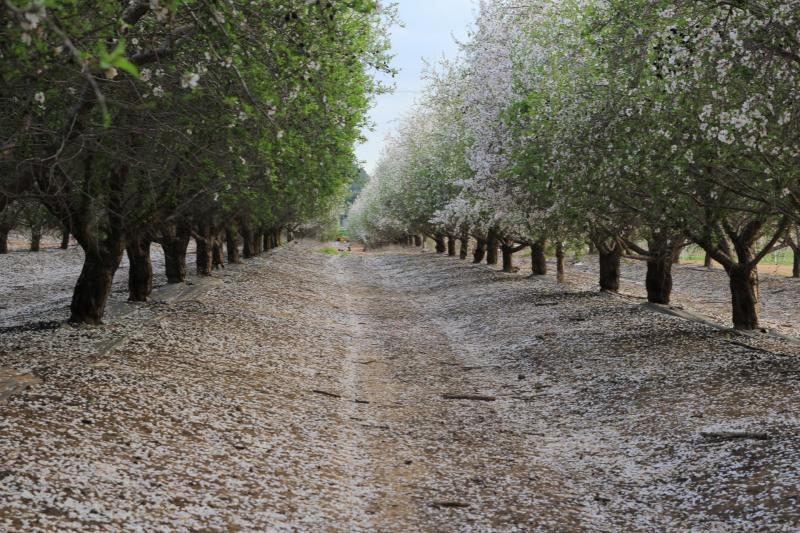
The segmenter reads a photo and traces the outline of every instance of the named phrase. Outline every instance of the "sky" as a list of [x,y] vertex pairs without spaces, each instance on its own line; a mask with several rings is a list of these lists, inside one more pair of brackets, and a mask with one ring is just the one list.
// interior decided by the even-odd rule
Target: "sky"
[[434,63],[443,57],[454,58],[458,52],[457,40],[464,41],[477,9],[477,0],[396,0],[399,10],[399,17],[405,27],[395,27],[392,31],[392,52],[395,56],[391,65],[401,72],[393,79],[396,89],[394,93],[378,96],[371,112],[372,131],[364,130],[363,134],[367,142],[357,147],[357,156],[369,174],[375,168],[385,138],[396,126],[398,121],[412,106],[423,86],[422,73],[425,67],[424,59]]

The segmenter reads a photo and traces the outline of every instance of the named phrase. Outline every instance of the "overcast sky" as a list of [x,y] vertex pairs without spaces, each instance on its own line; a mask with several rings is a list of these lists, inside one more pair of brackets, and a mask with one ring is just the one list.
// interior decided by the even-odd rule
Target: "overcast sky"
[[371,119],[374,124],[373,131],[364,131],[367,142],[357,147],[357,158],[365,163],[365,169],[371,173],[378,159],[386,134],[392,130],[398,120],[413,104],[423,85],[421,75],[424,68],[424,58],[434,63],[444,55],[450,59],[457,55],[456,39],[464,41],[477,7],[477,0],[397,0],[399,7],[399,15],[405,27],[395,27],[392,32],[393,66],[401,71],[395,79],[396,91],[392,94],[380,96],[371,112]]

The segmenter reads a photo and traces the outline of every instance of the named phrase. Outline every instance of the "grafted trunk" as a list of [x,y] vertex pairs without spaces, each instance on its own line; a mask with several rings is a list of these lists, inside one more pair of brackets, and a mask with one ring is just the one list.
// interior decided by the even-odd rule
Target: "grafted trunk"
[[191,237],[191,233],[187,224],[180,223],[168,227],[163,231],[159,242],[163,249],[165,261],[165,271],[167,278],[167,283],[171,284],[184,282],[187,274],[186,259],[187,248]]
[[118,268],[121,261],[125,246],[123,240],[113,241],[108,238],[103,243],[89,246],[82,244],[85,254],[83,266],[79,277],[74,289],[70,309],[70,316],[69,321],[72,323],[101,324],[108,298],[111,292],[114,274]]
[[70,238],[70,233],[69,229],[65,228],[62,231],[62,236],[60,244],[60,249],[65,250],[67,250],[69,246]]
[[486,253],[486,263],[489,265],[496,265],[498,262],[498,247],[499,243],[496,235],[494,231],[490,229],[487,239],[486,244],[487,248]]
[[732,300],[733,324],[736,329],[750,330],[759,328],[758,293],[758,276],[756,267],[739,264],[726,268],[729,277]]
[[446,249],[445,239],[443,235],[439,233],[437,233],[434,238],[435,238],[435,249],[436,253],[445,253]]
[[546,240],[541,239],[531,244],[531,261],[532,275],[536,276],[541,275],[547,275],[547,265],[545,252]]
[[473,252],[473,263],[477,264],[482,262],[484,260],[486,253],[486,241],[483,239],[476,239],[476,244],[475,248]]
[[218,239],[215,235],[214,240],[212,247],[212,254],[213,268],[216,269],[224,268],[224,257],[222,245],[219,238]]
[[456,241],[454,236],[449,234],[447,236],[447,252],[448,256],[455,256],[456,254]]
[[414,241],[414,245],[418,247],[422,247],[423,245],[423,241],[421,236],[419,235],[414,235],[413,237]]
[[149,238],[138,236],[128,238],[126,245],[126,250],[129,263],[128,283],[129,295],[129,301],[137,301],[146,302],[152,291],[153,285],[153,273],[150,252],[151,242]]
[[40,250],[41,240],[42,236],[42,232],[41,228],[31,228],[30,247],[30,252],[39,252]]
[[8,235],[10,230],[6,230],[5,228],[0,228],[0,254],[6,254],[9,252],[8,243]]
[[601,291],[610,292],[618,292],[619,288],[620,270],[620,264],[622,249],[616,241],[612,247],[598,247],[599,265],[599,283]]
[[226,245],[228,262],[231,264],[237,264],[241,262],[240,259],[238,244],[238,237],[236,231],[231,226],[226,229]]
[[503,272],[513,272],[513,246],[504,244],[499,248],[501,248],[502,258],[502,268]]
[[557,283],[564,283],[565,279],[565,256],[562,242],[557,242],[556,247],[557,271]]

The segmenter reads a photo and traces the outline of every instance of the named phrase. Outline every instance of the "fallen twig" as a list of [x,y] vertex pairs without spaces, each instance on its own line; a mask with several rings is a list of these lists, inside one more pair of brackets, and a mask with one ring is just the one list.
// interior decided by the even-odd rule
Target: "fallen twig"
[[495,401],[497,397],[491,396],[482,395],[460,394],[443,394],[441,398],[448,400],[461,400],[484,401]]

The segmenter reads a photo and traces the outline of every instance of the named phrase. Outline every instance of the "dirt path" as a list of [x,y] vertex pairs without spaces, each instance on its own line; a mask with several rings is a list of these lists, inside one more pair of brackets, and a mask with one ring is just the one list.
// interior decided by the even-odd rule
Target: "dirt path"
[[797,530],[800,451],[800,366],[797,347],[770,340],[730,338],[713,329],[652,313],[629,301],[560,286],[548,279],[531,280],[429,253],[391,252],[329,256],[318,252],[320,246],[300,243],[226,270],[221,282],[187,300],[147,304],[103,328],[60,327],[52,331],[16,330],[0,333],[0,365],[44,380],[0,405],[0,531],[115,531],[119,530],[222,531],[668,531]]

